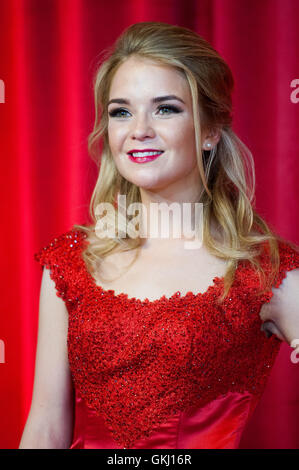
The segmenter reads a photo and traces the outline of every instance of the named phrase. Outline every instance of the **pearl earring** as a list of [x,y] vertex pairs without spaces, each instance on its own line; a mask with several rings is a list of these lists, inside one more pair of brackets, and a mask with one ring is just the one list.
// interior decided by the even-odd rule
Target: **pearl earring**
[[211,143],[207,143],[206,145],[209,149],[211,147]]

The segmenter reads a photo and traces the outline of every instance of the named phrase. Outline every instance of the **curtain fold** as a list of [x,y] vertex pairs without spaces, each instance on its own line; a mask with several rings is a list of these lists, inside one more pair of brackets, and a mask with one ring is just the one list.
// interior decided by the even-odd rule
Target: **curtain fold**
[[[83,223],[87,220],[88,204],[98,171],[87,152],[87,137],[93,126],[94,112],[92,78],[102,51],[111,45],[128,25],[142,21],[161,21],[188,27],[196,31],[209,41],[230,65],[235,79],[234,104],[234,130],[253,153],[256,169],[256,208],[275,230],[291,241],[299,244],[299,195],[298,191],[299,169],[299,105],[291,101],[291,81],[299,78],[299,31],[296,23],[299,16],[299,2],[295,0],[183,0],[125,0],[42,0],[0,0],[0,79],[4,85],[4,103],[0,99],[1,209],[2,218],[1,269],[2,307],[0,319],[0,339],[5,347],[5,362],[0,362],[0,448],[14,448],[18,446],[30,407],[33,383],[41,272],[32,255],[53,237],[68,229],[75,223]],[[298,397],[299,378],[297,365],[290,361],[291,347],[283,344],[264,394],[246,429],[240,448],[299,448],[299,438],[296,428],[299,410]]]

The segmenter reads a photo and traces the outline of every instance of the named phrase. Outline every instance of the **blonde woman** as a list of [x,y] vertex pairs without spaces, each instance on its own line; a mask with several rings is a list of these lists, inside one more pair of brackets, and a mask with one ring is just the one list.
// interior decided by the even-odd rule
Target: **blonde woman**
[[[254,209],[254,164],[249,151],[232,130],[231,97],[233,79],[229,67],[208,42],[191,30],[163,23],[146,22],[132,25],[123,33],[101,63],[95,77],[95,124],[89,139],[90,154],[99,162],[99,175],[90,204],[91,224],[76,226],[55,238],[34,257],[44,266],[41,285],[40,314],[34,389],[31,408],[19,448],[111,448],[115,449],[160,448],[237,448],[244,428],[262,394],[283,340],[295,348],[299,332],[298,288],[299,284],[299,249],[276,234]],[[171,232],[157,231],[157,217],[150,217],[152,208],[158,206],[161,219],[166,220],[173,206]],[[181,217],[186,206],[189,221]],[[180,237],[172,236],[179,229]]]

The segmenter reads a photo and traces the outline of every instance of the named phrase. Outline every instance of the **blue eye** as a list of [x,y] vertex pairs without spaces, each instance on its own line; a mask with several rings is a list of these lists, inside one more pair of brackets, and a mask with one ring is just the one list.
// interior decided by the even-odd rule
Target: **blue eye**
[[[171,105],[162,105],[158,107],[158,114],[163,115],[168,115],[174,113],[180,113],[181,111],[180,109],[175,106]],[[122,118],[123,117],[127,117],[129,112],[126,109],[122,108],[116,108],[108,113],[110,117],[118,117]],[[164,112],[160,113],[161,110],[167,112]]]
[[110,115],[108,116],[115,117],[122,117],[124,116],[119,113],[127,113],[128,111],[122,108],[118,108],[114,110],[113,110],[108,113]]
[[161,114],[170,114],[172,112],[176,113],[180,113],[181,111],[180,109],[174,106],[170,105],[163,105],[159,107],[159,111],[163,110],[164,109],[165,109],[167,110],[171,112],[163,113]]

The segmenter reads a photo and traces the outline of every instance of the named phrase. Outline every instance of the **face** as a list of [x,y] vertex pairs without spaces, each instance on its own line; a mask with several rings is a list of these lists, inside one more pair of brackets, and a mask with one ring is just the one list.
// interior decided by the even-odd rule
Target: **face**
[[[112,80],[109,96],[108,113],[108,136],[110,148],[118,171],[123,177],[141,188],[153,191],[161,191],[166,190],[174,192],[190,191],[191,187],[199,192],[199,184],[200,178],[197,166],[195,144],[195,140],[191,93],[186,79],[173,67],[166,65],[161,65],[147,59],[130,57],[119,67]],[[149,149],[153,151],[163,151],[158,157],[147,161]],[[130,159],[129,152],[140,150],[144,153],[135,155],[135,159]]]

